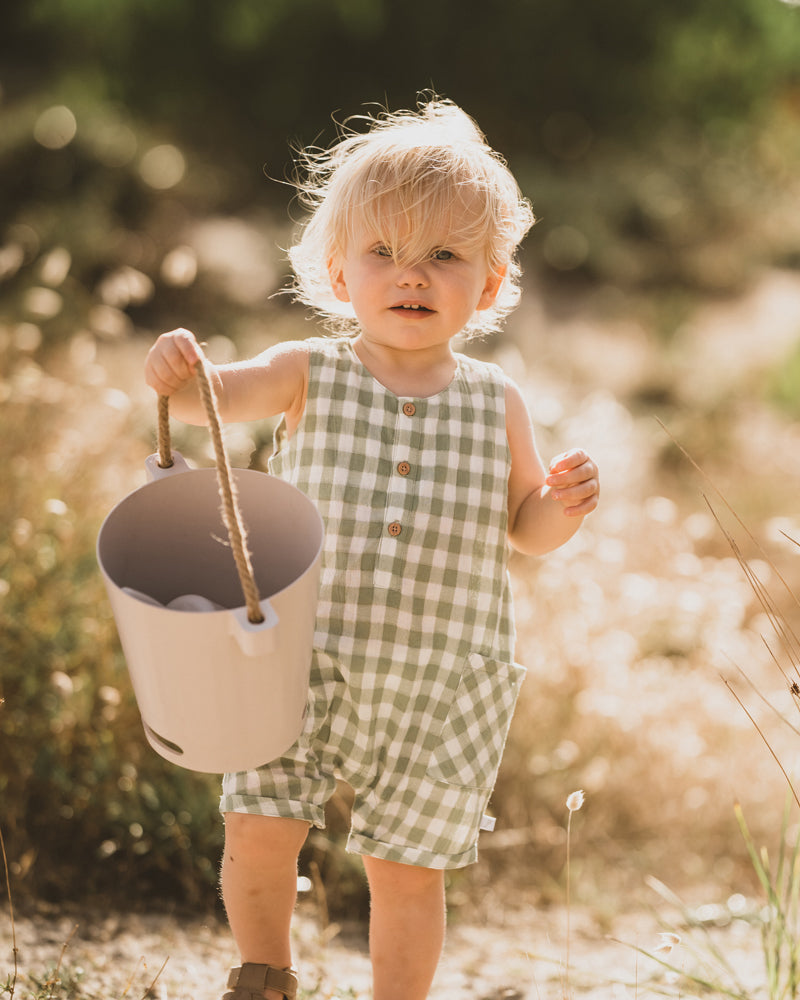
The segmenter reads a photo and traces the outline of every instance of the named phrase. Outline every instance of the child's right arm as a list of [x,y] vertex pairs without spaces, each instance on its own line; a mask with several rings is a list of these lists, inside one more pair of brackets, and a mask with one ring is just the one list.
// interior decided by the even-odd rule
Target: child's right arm
[[[222,422],[249,421],[285,413],[290,432],[300,419],[304,409],[308,380],[308,352],[303,342],[289,342],[276,345],[251,360],[220,366],[211,366],[212,379],[216,392]],[[161,335],[148,354],[145,365],[145,380],[158,394],[170,396],[170,411],[175,417],[187,423],[205,425],[207,420],[196,380],[195,365],[204,356],[194,336],[189,330],[180,329]]]

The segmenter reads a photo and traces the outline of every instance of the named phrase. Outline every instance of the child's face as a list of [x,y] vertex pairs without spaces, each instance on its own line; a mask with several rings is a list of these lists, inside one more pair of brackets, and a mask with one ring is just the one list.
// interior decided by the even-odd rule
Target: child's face
[[462,331],[475,312],[491,307],[502,283],[503,273],[494,273],[489,269],[484,252],[454,241],[431,239],[429,255],[417,264],[406,264],[396,261],[389,246],[375,233],[357,229],[343,256],[330,262],[329,271],[334,294],[341,301],[351,303],[364,335],[385,346],[406,351],[446,345]]

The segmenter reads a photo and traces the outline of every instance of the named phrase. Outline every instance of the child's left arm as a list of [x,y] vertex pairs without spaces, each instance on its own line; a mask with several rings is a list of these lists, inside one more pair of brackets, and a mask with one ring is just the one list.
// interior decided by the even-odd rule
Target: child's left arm
[[576,532],[585,516],[597,507],[599,493],[599,480],[597,466],[582,449],[575,449],[557,457],[546,470],[537,450],[530,417],[519,388],[509,380],[506,387],[506,427],[511,456],[508,496],[509,516],[509,540],[515,548],[526,554],[542,555],[562,545]]

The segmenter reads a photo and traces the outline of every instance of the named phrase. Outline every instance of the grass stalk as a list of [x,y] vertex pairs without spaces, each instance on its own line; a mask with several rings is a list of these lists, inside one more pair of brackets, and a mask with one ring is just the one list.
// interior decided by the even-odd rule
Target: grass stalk
[[46,987],[48,989],[47,1000],[52,1000],[56,986],[60,984],[60,973],[66,951],[79,926],[75,925],[71,931],[69,936],[62,946],[56,966],[48,980]]
[[783,815],[776,867],[773,871],[767,850],[757,848],[738,802],[735,807],[736,818],[755,872],[766,897],[766,904],[762,919],[762,940],[768,989],[770,1000],[783,1000],[787,997],[796,998],[800,990],[800,926],[798,901],[800,897],[800,836],[795,838],[791,851],[788,850],[788,827],[790,804],[787,796],[787,804]]
[[[707,976],[693,975],[671,964],[661,957],[643,949],[641,953],[654,958],[664,966],[694,983],[709,988],[713,985],[717,989],[732,997],[743,998],[747,997],[748,993],[737,972],[728,959],[723,948],[715,941],[706,924],[698,920],[692,911],[680,898],[677,894],[657,879],[649,877],[646,882],[658,895],[677,909],[680,914],[682,923],[693,931],[698,932],[702,935],[702,944],[698,945],[690,935],[682,939],[682,947],[700,961],[710,962],[716,968],[710,968]],[[720,976],[731,984],[728,988],[719,986]]]
[[570,988],[570,959],[571,925],[571,830],[573,813],[580,809],[584,801],[584,792],[580,790],[570,794],[567,800],[568,815],[567,830],[566,865],[566,905],[567,917],[566,940],[565,969],[565,987],[568,996]]
[[[655,417],[656,421],[662,429],[670,438],[682,454],[703,479],[708,483],[721,502],[743,530],[748,538],[760,554],[768,563],[790,598],[800,611],[800,596],[796,594],[766,553],[761,545],[742,519],[713,480],[659,418]],[[731,542],[731,536],[725,531],[727,540]],[[715,517],[719,524],[719,518]]]
[[[800,798],[789,773],[768,737],[729,680],[723,677],[724,683],[747,717],[781,771],[788,788],[782,819],[777,854],[773,864],[767,850],[757,846],[745,820],[741,804],[736,802],[733,810],[754,872],[765,896],[765,904],[759,915],[766,993],[770,1000],[795,1000],[800,994],[800,834],[795,836],[793,846],[789,844],[789,819],[793,801],[800,809]],[[707,496],[703,493],[703,498],[745,576],[777,639],[777,646],[789,666],[784,666],[765,638],[764,644],[793,698],[796,707],[800,708],[800,641],[787,617],[743,554],[735,537],[727,528]],[[726,509],[733,517],[778,580],[796,608],[800,609],[800,599],[717,486],[674,436],[658,421],[661,426],[694,468],[709,484]],[[771,703],[741,669],[737,668],[757,696],[794,732],[799,731]],[[710,950],[718,960],[724,957],[707,934]],[[701,986],[698,978],[683,974],[689,980]],[[743,991],[725,995],[747,997],[747,993]],[[714,989],[723,992],[718,985],[714,983]],[[731,971],[725,960],[724,966]]]
[[730,683],[724,676],[722,679],[726,686],[742,709],[756,730],[786,779],[789,790],[795,801],[800,808],[800,799],[792,781],[782,762],[753,716],[747,708]]
[[155,987],[166,967],[170,956],[167,956],[154,978],[146,990],[142,997],[142,1000],[149,1000],[155,996]]
[[2,828],[0,828],[0,852],[3,860],[6,890],[9,908],[11,929],[13,964],[13,972],[7,988],[9,994],[10,1000],[13,1000],[18,976],[18,950],[16,938],[16,930],[8,864]]

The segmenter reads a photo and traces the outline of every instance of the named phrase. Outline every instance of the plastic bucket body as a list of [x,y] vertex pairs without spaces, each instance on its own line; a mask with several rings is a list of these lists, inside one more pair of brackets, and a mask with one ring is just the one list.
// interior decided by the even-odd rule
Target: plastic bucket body
[[[98,537],[97,551],[148,742],[163,758],[193,771],[218,772],[255,768],[283,754],[299,737],[305,715],[317,604],[323,525],[318,510],[304,494],[286,482],[255,470],[233,470],[264,622],[250,623],[222,517],[215,469],[201,469],[163,476],[131,493],[108,514]],[[224,610],[182,611],[165,607],[178,596],[201,595]],[[138,598],[129,589],[149,596],[157,605]]]

